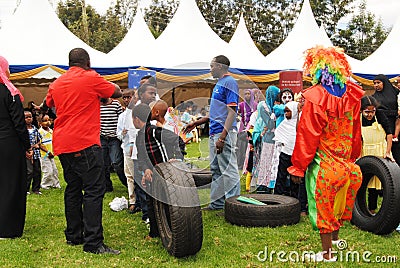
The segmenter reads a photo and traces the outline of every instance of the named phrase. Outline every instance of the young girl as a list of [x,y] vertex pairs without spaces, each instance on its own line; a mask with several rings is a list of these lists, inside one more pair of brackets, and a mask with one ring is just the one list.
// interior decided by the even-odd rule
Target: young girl
[[253,144],[252,135],[254,129],[254,125],[256,121],[258,114],[257,110],[250,115],[250,119],[246,129],[248,142],[248,146],[247,147],[245,161],[243,167],[243,174],[246,174],[246,192],[250,192],[251,190],[251,186],[256,186],[255,185],[251,185],[252,179],[253,162],[254,154],[254,148]]
[[[362,152],[362,156],[371,155],[387,158],[394,162],[391,152],[392,142],[393,137],[389,122],[386,116],[382,111],[378,109],[379,104],[375,98],[371,96],[365,96],[361,99],[362,127],[362,139],[363,143]],[[368,207],[371,213],[374,214],[377,208],[377,202],[378,196],[382,189],[382,185],[378,178],[374,176],[370,181],[368,185]]]
[[287,168],[292,165],[291,158],[293,151],[296,138],[296,133],[298,113],[298,102],[292,101],[287,103],[284,109],[285,118],[280,125],[276,128],[274,141],[282,143],[282,149],[279,155],[279,162],[276,183],[274,193],[280,195],[292,196],[293,197],[298,198],[298,184],[290,183],[290,177]]
[[42,173],[41,188],[45,189],[56,188],[60,189],[61,188],[58,175],[58,172],[54,158],[53,151],[52,141],[53,137],[53,131],[50,127],[51,123],[50,119],[48,115],[44,115],[40,123],[41,127],[39,130],[40,135],[42,136],[41,142],[45,149],[41,148],[40,152],[41,156],[40,161]]

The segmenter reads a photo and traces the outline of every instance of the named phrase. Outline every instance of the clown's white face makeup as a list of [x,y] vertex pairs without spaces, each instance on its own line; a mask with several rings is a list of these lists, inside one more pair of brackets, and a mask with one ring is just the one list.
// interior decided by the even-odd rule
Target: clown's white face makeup
[[285,92],[282,94],[282,98],[281,98],[283,103],[285,104],[290,101],[292,101],[292,94],[289,92]]

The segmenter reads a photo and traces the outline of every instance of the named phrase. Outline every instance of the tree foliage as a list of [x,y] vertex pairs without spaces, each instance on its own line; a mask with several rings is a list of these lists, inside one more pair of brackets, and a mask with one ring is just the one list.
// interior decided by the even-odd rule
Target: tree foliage
[[380,19],[377,20],[374,14],[366,9],[366,2],[363,0],[359,7],[358,12],[354,15],[352,17],[346,29],[339,30],[339,34],[333,39],[334,44],[344,48],[347,54],[355,58],[362,60],[376,50],[386,38],[389,31],[385,29]]
[[323,25],[328,35],[329,36],[333,35],[337,30],[338,24],[340,20],[348,15],[352,14],[354,9],[353,5],[356,0],[310,0],[310,4],[312,8],[314,16],[319,26]]
[[[295,24],[302,6],[303,1],[295,0],[195,0],[205,19],[213,30],[223,39],[229,42],[237,26],[241,14],[243,14],[249,32],[258,48],[265,55],[277,48],[285,39]],[[334,44],[343,47],[348,54],[359,59],[363,59],[375,50],[384,40],[387,36],[388,32],[383,26],[381,21],[376,19],[374,15],[366,9],[365,0],[356,11],[353,7],[355,0],[310,0],[314,15],[319,25],[323,25]],[[72,32],[93,47],[104,52],[108,52],[120,42],[130,27],[136,12],[138,0],[116,0],[114,5],[110,7],[105,15],[101,16],[88,4],[86,10],[89,32],[85,34],[83,25],[82,10],[82,0],[67,0],[58,4],[58,13],[61,20]],[[178,0],[153,0],[143,13],[145,19],[154,36],[158,37],[166,27],[176,12],[179,2]],[[338,25],[342,17],[353,16],[346,29],[339,29]]]
[[178,6],[178,2],[173,0],[152,0],[152,1],[149,7],[145,9],[145,13],[144,17],[151,31],[156,38],[159,36],[166,27],[172,18]]
[[86,42],[87,44],[96,49],[106,53],[113,49],[123,38],[126,34],[132,22],[136,12],[137,0],[117,0],[114,6],[111,6],[103,16],[98,14],[92,6],[86,4],[86,13],[89,32],[85,33],[82,1],[80,0],[68,0],[64,2],[60,1],[57,7],[57,12],[60,19],[67,28],[78,37]]
[[209,0],[197,0],[198,5],[202,13],[212,29],[220,35],[225,41],[229,41],[235,30],[241,14],[242,14],[246,22],[247,27],[252,38],[260,49],[262,53],[267,54],[276,48],[286,37],[292,28],[299,14],[300,6],[297,0],[277,0],[273,1],[267,0],[247,0],[227,1],[221,0],[217,1]]

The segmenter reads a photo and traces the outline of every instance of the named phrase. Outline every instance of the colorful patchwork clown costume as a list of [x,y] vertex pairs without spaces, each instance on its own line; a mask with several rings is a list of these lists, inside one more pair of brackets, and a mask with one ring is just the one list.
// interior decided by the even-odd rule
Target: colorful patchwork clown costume
[[304,74],[311,76],[313,85],[303,93],[305,102],[298,126],[295,146],[292,158],[292,165],[288,170],[294,181],[299,180],[304,176],[307,190],[310,219],[314,228],[320,230],[323,251],[321,255],[324,259],[333,260],[332,256],[324,251],[330,252],[333,240],[338,240],[338,233],[343,221],[350,220],[352,215],[352,210],[357,192],[361,184],[362,176],[360,169],[354,162],[360,156],[361,146],[360,100],[364,93],[361,87],[349,81],[350,67],[342,50],[335,47],[326,48],[318,46],[306,51],[306,60],[304,64]]

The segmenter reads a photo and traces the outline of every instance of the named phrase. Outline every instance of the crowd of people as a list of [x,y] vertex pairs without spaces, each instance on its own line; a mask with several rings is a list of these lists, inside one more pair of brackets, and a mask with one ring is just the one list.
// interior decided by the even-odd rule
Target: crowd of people
[[[229,59],[222,55],[214,57],[210,64],[211,75],[218,80],[214,87],[209,106],[199,110],[193,102],[187,100],[174,109],[158,97],[156,80],[151,76],[142,77],[138,90],[124,89],[106,80],[90,68],[90,57],[84,49],[76,48],[69,52],[69,70],[51,84],[44,102],[40,106],[30,102],[29,108],[22,109],[23,96],[9,81],[8,61],[0,56],[0,98],[4,104],[0,106],[0,143],[7,153],[0,156],[0,194],[5,201],[0,206],[0,238],[21,237],[24,226],[27,194],[41,194],[41,189],[61,188],[54,157],[58,155],[67,185],[64,192],[66,225],[65,234],[67,245],[83,245],[83,251],[98,254],[120,254],[103,242],[102,209],[104,193],[114,191],[109,172],[114,171],[127,190],[130,213],[142,213],[142,220],[150,226],[149,239],[159,236],[154,214],[153,196],[149,195],[155,164],[184,158],[186,143],[198,141],[200,134],[209,136],[209,154],[212,177],[210,203],[204,210],[223,210],[225,199],[240,194],[240,169],[245,176],[245,191],[261,194],[285,195],[299,199],[302,215],[309,215],[314,228],[320,231],[323,253],[314,257],[319,261],[334,261],[331,248],[339,239],[339,230],[345,220],[351,220],[351,211],[362,177],[360,169],[354,162],[363,155],[376,155],[400,164],[400,151],[398,138],[400,130],[400,91],[382,74],[374,78],[375,93],[367,97],[359,85],[349,81],[350,68],[340,49],[315,47],[307,51],[304,72],[313,78],[313,86],[296,94],[290,89],[269,85],[263,97],[260,89],[244,89],[241,103],[237,81],[229,73]],[[376,176],[368,183],[368,207],[372,216],[376,211],[382,185]],[[345,201],[338,210],[335,199],[338,195]]]

